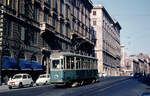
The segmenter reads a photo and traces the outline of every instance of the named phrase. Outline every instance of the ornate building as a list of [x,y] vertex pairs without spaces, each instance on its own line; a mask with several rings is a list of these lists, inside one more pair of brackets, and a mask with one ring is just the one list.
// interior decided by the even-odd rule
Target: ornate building
[[[0,58],[0,78],[2,78],[2,82],[7,81],[7,78],[19,72],[27,72],[31,74],[35,78],[39,75],[34,75],[37,74],[48,72],[49,66],[48,62],[49,60],[49,56],[52,52],[67,51],[86,55],[93,56],[94,41],[90,23],[90,13],[92,8],[93,8],[92,4],[90,0],[0,0]],[[3,77],[7,77],[5,81]],[[32,66],[34,61],[35,66]],[[9,66],[12,64],[14,66]],[[29,68],[29,64],[30,66],[32,68]],[[11,62],[9,63],[5,61]]]
[[96,38],[97,40],[95,49],[95,53],[98,59],[98,67],[100,74],[101,72],[105,73],[110,76],[115,76],[120,75],[119,71],[120,71],[120,38],[120,33],[121,27],[117,21],[113,19],[112,18],[103,6],[99,5],[98,6],[94,6],[91,13],[91,23],[94,28],[94,29],[96,32]]

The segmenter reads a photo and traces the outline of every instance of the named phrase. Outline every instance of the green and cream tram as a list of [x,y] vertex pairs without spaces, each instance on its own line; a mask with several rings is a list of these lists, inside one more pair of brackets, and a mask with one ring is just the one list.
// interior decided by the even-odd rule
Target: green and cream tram
[[85,56],[77,54],[66,52],[62,52],[58,53],[55,53],[51,54],[50,59],[50,78],[51,84],[60,85],[60,84],[67,85],[75,85],[79,84],[81,85],[86,82],[91,82],[96,81],[96,80],[98,76],[97,63],[97,59],[93,57],[87,56]]

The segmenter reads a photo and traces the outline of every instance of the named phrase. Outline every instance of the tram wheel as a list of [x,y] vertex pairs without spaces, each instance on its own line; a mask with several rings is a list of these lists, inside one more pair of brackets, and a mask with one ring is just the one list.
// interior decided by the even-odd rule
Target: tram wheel
[[78,82],[73,82],[71,85],[71,87],[76,87],[78,84]]

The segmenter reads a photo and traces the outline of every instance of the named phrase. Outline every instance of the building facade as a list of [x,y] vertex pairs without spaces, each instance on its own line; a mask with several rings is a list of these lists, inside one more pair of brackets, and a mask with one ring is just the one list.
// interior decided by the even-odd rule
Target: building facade
[[124,73],[129,76],[134,74],[137,73],[143,73],[141,74],[146,75],[150,73],[149,71],[149,67],[150,61],[149,56],[145,54],[138,54],[140,55],[136,55],[126,56],[124,60],[125,65],[124,68]]
[[125,71],[125,67],[126,69],[125,64],[125,49],[124,51],[125,46],[121,45],[120,48],[121,58],[121,62],[120,67],[121,65],[121,71],[120,69],[121,73],[122,75]]
[[134,61],[134,59],[130,57],[126,56],[125,59],[124,73],[125,75],[129,76],[133,74],[134,68],[133,70],[134,66],[133,68],[134,64],[133,59]]
[[[90,14],[92,7],[93,9],[92,2],[89,0],[33,0],[0,0],[0,72],[0,77],[3,82],[7,81],[8,78],[17,73],[22,72],[27,72],[36,78],[35,74],[45,73],[49,71],[49,56],[52,52],[67,51],[90,56],[93,56],[94,41],[90,23]],[[25,63],[34,61],[41,64],[42,69],[38,70],[31,70],[21,69],[19,63],[20,65],[20,59],[23,59]],[[10,66],[7,69],[4,65],[4,56],[8,58],[12,64],[16,62],[16,68],[10,68]],[[9,65],[7,62],[5,65]],[[4,76],[6,78],[4,81]]]
[[91,13],[91,23],[94,28],[96,35],[97,42],[96,40],[95,55],[97,56],[98,60],[98,68],[100,73],[103,72],[110,76],[116,76],[120,74],[119,72],[120,70],[120,33],[121,27],[118,22],[113,19],[112,18],[103,6],[99,5],[98,6],[94,6]]

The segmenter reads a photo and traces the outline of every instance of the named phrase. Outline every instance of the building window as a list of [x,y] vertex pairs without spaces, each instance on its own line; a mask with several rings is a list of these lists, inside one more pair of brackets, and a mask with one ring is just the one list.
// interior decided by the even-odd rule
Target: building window
[[12,8],[13,0],[6,0],[6,6],[9,6],[7,7]]
[[93,26],[96,26],[97,24],[97,22],[95,21],[93,21]]
[[52,18],[52,23],[55,28],[56,26],[56,22],[55,18]]
[[23,59],[25,59],[25,56],[23,51],[18,54],[18,58]]
[[63,33],[63,25],[60,21],[60,33],[64,34]]
[[44,13],[44,22],[48,23],[48,14],[46,13]]
[[54,0],[54,5],[53,3],[54,7],[54,8],[57,12],[57,0]]
[[70,18],[69,17],[69,6],[66,5],[66,11],[65,9],[66,13],[65,16],[66,14],[66,19]]
[[40,13],[38,8],[36,7],[34,7],[34,9],[33,16],[34,20],[39,21],[39,13]]
[[35,57],[34,54],[31,58],[31,61],[37,61],[36,55]]
[[31,36],[31,44],[36,45],[37,43],[37,32],[33,30],[32,29]]
[[96,15],[96,11],[93,11],[93,15]]
[[4,32],[5,30],[4,35],[5,35],[9,37],[12,31],[12,21],[6,19],[6,21],[4,25],[6,25],[4,27],[5,29]]
[[21,14],[25,14],[25,4],[24,0],[20,0],[20,8]]
[[63,15],[63,2],[64,1],[60,0],[60,14]]
[[49,5],[50,5],[50,0],[44,0],[45,3]]
[[21,27],[21,41],[25,41],[25,28],[23,27]]
[[66,28],[66,34],[65,34],[68,38],[69,34],[69,26],[66,25],[66,26],[65,30]]

